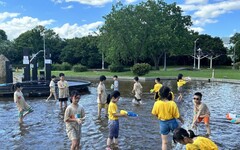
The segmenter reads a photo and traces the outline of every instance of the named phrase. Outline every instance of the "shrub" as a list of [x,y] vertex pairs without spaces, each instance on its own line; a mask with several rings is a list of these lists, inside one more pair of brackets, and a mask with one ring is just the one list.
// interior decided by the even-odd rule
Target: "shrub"
[[124,67],[122,65],[118,64],[112,64],[108,66],[108,67],[111,72],[123,72],[124,71]]
[[149,64],[145,63],[137,63],[139,64],[135,64],[131,69],[134,74],[139,76],[144,75],[148,73],[150,71],[151,67]]
[[87,67],[80,64],[75,65],[73,67],[73,71],[76,72],[82,72],[87,71]]
[[53,64],[52,66],[52,70],[56,70],[60,71],[71,70],[72,68],[72,67],[69,63],[65,62],[61,63],[63,64]]

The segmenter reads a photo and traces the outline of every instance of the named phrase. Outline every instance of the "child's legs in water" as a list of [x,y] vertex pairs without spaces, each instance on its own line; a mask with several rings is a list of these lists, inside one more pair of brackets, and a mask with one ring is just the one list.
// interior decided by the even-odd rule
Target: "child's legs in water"
[[79,150],[80,142],[80,140],[78,139],[73,139],[72,141],[71,150]]
[[119,128],[119,121],[117,120],[109,120],[108,124],[109,130],[109,134],[107,142],[107,146],[109,147],[110,146],[112,141],[118,146],[118,142]]

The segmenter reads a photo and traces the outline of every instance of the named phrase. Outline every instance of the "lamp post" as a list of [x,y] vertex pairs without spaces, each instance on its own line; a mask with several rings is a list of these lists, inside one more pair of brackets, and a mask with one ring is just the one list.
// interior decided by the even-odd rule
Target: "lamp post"
[[235,54],[236,50],[236,46],[239,41],[237,41],[234,46],[234,50],[233,59],[233,66],[235,63],[235,56],[236,58]]
[[194,42],[194,60],[193,69],[196,69],[196,59],[195,61],[196,55],[196,43],[199,39],[198,37]]
[[198,70],[200,70],[200,66],[201,54],[201,49],[200,47],[197,51],[199,52],[198,57]]

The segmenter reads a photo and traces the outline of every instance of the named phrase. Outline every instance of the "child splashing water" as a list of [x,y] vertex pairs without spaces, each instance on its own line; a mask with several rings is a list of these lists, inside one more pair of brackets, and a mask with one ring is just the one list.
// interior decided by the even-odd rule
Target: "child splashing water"
[[190,130],[186,131],[186,130],[182,128],[178,128],[174,130],[173,135],[173,139],[175,143],[177,142],[181,144],[186,145],[186,150],[218,150],[218,148],[216,144],[214,142],[207,138],[199,136],[196,136],[192,130]]
[[15,85],[15,89],[16,91],[14,93],[14,102],[16,103],[19,113],[19,123],[23,123],[23,118],[28,114],[32,112],[33,112],[33,110],[30,105],[27,104],[24,98],[22,91],[21,92],[22,88],[21,83],[16,83]]

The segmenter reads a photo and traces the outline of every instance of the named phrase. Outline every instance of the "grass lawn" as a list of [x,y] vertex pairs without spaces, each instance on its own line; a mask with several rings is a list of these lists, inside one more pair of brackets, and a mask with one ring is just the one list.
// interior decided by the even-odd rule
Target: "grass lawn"
[[[152,78],[159,77],[177,77],[178,74],[181,73],[185,76],[195,77],[210,78],[212,77],[212,69],[206,69],[204,68],[200,70],[179,70],[179,68],[184,68],[181,66],[182,67],[178,66],[179,67],[173,66],[175,67],[168,67],[166,72],[162,68],[158,71],[151,70],[153,71],[151,71],[147,74],[142,77],[154,77]],[[80,77],[78,76],[87,77],[97,77],[101,75],[110,76],[116,75],[121,76],[127,76],[131,77],[135,76],[131,71],[119,72],[113,72],[105,71],[97,70],[99,71],[94,71],[90,70],[92,71],[81,72],[65,71],[52,71],[52,75],[53,74],[57,76],[60,72],[62,72],[67,76]],[[215,78],[238,79],[240,79],[240,71],[238,70],[232,70],[231,67],[221,67],[219,68],[215,68],[214,70]],[[189,68],[191,67],[186,67]]]

